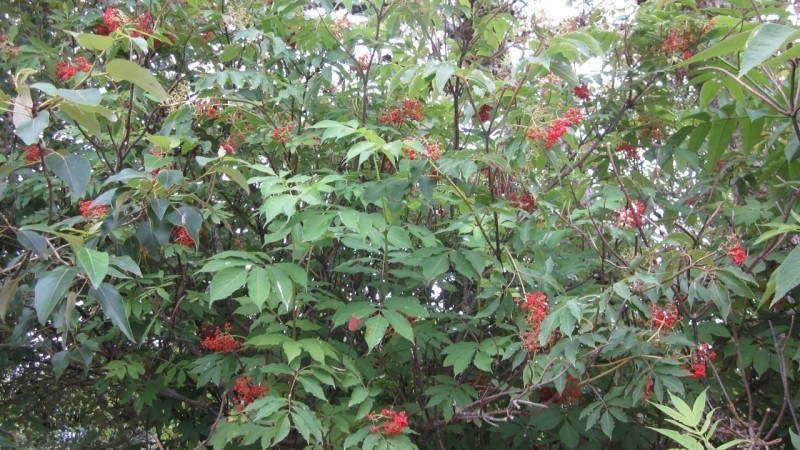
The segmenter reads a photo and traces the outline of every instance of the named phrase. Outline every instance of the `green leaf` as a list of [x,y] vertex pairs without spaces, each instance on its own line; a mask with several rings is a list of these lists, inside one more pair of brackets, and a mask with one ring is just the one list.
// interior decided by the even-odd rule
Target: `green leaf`
[[[726,450],[740,444],[749,442],[743,439],[736,439],[732,441],[729,441],[719,446],[715,447],[715,450]],[[792,442],[795,449],[800,449],[800,443],[795,443],[793,438]],[[792,433],[792,436],[795,436],[792,431],[790,429],[790,433]]]
[[684,418],[681,422],[689,427],[693,427],[697,425],[697,422],[694,421],[694,415],[691,407],[682,399],[670,393],[670,398],[675,408]]
[[58,89],[55,94],[65,100],[78,105],[93,106],[98,106],[103,98],[99,89],[82,89],[78,90]]
[[336,353],[335,349],[325,342],[324,342],[317,338],[309,338],[299,341],[299,342],[304,350],[305,350],[310,354],[311,358],[321,364],[325,364],[325,359],[326,355],[337,360],[335,353]]
[[707,389],[704,389],[695,401],[692,408],[692,413],[695,426],[700,423],[703,418],[703,412],[705,408],[706,404],[707,393]]
[[334,217],[333,215],[320,214],[316,214],[310,216],[303,220],[302,237],[304,242],[309,243],[316,241],[328,231],[328,228]]
[[300,343],[296,341],[290,340],[283,343],[282,347],[287,358],[287,364],[290,363],[302,353],[302,347]]
[[89,182],[91,174],[91,166],[88,160],[81,156],[71,153],[64,156],[59,153],[54,152],[49,154],[45,158],[45,162],[48,168],[54,172],[70,189],[71,198],[76,201],[82,197]]
[[682,61],[679,65],[687,65],[707,61],[714,57],[730,53],[737,52],[743,49],[752,32],[750,29],[748,31],[732,35],[721,40],[716,44],[708,48],[686,60]]
[[9,304],[13,300],[17,290],[20,279],[18,278],[9,278],[5,283],[0,290],[0,322],[5,322],[5,317]]
[[141,88],[162,102],[168,99],[168,95],[154,75],[146,69],[131,61],[123,59],[115,59],[106,64],[106,70],[111,78],[117,81],[128,81]]
[[565,447],[569,448],[573,448],[577,447],[580,441],[580,433],[567,421],[565,421],[559,430],[559,437],[560,441]]
[[142,273],[139,267],[135,261],[131,257],[127,255],[120,256],[111,256],[110,264],[115,266],[123,270],[131,273],[141,277]]
[[493,372],[493,366],[492,368],[493,359],[490,355],[480,350],[476,352],[473,362],[476,368],[489,373]]
[[743,53],[741,65],[739,73],[739,77],[746,75],[750,70],[762,64],[774,53],[800,34],[800,30],[794,27],[786,26],[773,23],[764,23],[756,28],[748,40]]
[[381,315],[377,315],[366,320],[365,339],[366,342],[370,351],[380,343],[384,336],[389,325],[389,322]]
[[452,366],[454,373],[456,376],[463,372],[470,364],[477,349],[477,343],[473,342],[458,342],[445,348],[442,353],[447,355],[443,363],[444,367]]
[[796,246],[787,256],[775,272],[775,294],[773,300],[773,304],[782,298],[792,289],[800,284],[800,255],[800,246]]
[[152,256],[157,258],[160,253],[161,244],[162,245],[169,241],[171,231],[169,227],[164,226],[165,222],[155,222],[148,220],[141,223],[136,227],[136,235],[139,242],[149,253]]
[[[294,297],[293,284],[291,279],[285,272],[274,266],[270,266],[266,268],[274,281],[274,292],[278,294],[278,300],[285,306],[287,310],[291,307],[291,303]],[[272,308],[276,306],[271,304]]]
[[19,230],[17,233],[17,239],[24,248],[34,252],[40,259],[46,260],[49,256],[49,252],[47,243],[44,237],[40,234],[30,230]]
[[202,224],[202,216],[196,208],[188,206],[183,206],[167,215],[167,219],[173,224],[185,227],[190,237],[196,241],[199,239],[199,235]]
[[128,318],[126,310],[124,306],[122,298],[116,287],[107,283],[102,283],[99,289],[90,289],[89,295],[97,299],[106,315],[125,335],[130,340],[135,342]]
[[422,275],[428,280],[435,280],[440,275],[446,272],[449,268],[449,258],[446,252],[438,255],[423,259],[423,268]]
[[601,428],[603,432],[608,438],[612,438],[614,427],[614,420],[612,416],[609,411],[604,411],[601,416],[600,420]]
[[49,124],[50,113],[47,111],[39,111],[34,118],[27,118],[15,123],[16,125],[15,132],[23,141],[27,145],[37,144],[42,133],[47,127]]
[[178,170],[173,170],[162,170],[156,175],[156,179],[163,187],[168,188],[184,180],[184,176],[182,172]]
[[108,272],[110,259],[108,253],[77,246],[73,246],[79,267],[83,269],[84,273],[89,277],[92,286],[97,290]]
[[456,70],[456,66],[448,62],[444,62],[437,65],[433,86],[436,92],[441,92],[450,78]]
[[403,315],[391,310],[385,310],[381,313],[398,334],[410,342],[414,344],[414,334],[413,329],[407,318]]
[[356,157],[360,157],[359,166],[365,158],[361,157],[365,154],[367,158],[376,151],[378,147],[375,143],[367,141],[361,141],[352,146],[346,155],[346,161],[349,161]]
[[150,134],[146,134],[145,139],[150,142],[155,146],[159,147],[163,149],[168,149],[173,147],[172,143],[172,139],[168,136],[156,135]]
[[737,127],[738,121],[735,119],[727,119],[723,120],[718,120],[713,122],[708,138],[708,142],[707,146],[708,150],[705,165],[706,170],[712,170],[724,154],[728,151],[733,134]]
[[[248,276],[247,284],[249,297],[257,307],[261,310],[264,304],[269,297],[271,285],[267,271],[260,267],[253,267]],[[237,269],[241,271],[245,269]]]
[[302,376],[297,379],[303,387],[305,391],[320,399],[321,400],[326,401],[326,397],[324,391],[319,383],[315,380],[311,378]]
[[703,445],[693,438],[689,436],[685,435],[673,430],[648,427],[666,436],[682,445],[685,449],[690,450],[704,450]]
[[218,58],[222,63],[231,61],[237,57],[241,49],[239,45],[232,44],[225,47],[225,48],[222,52],[218,57]]
[[231,167],[227,166],[218,166],[217,171],[225,175],[242,188],[245,192],[249,192],[249,186],[246,179],[242,173],[235,169]]
[[800,435],[794,433],[794,431],[790,429],[789,431],[790,433],[790,437],[792,445],[793,446],[795,450],[800,450]]
[[61,111],[71,118],[75,123],[86,129],[88,133],[96,137],[100,137],[102,132],[101,127],[96,114],[94,112],[86,111],[87,108],[67,103],[63,103],[59,107]]
[[59,351],[52,356],[51,360],[56,378],[57,380],[61,376],[69,364],[70,360],[70,356],[68,351]]
[[676,421],[681,423],[685,423],[691,420],[691,417],[687,417],[683,415],[678,411],[667,406],[652,402],[649,402],[654,406]]
[[360,404],[368,397],[370,392],[368,388],[361,386],[357,386],[353,391],[351,395],[350,399],[348,403],[348,407],[352,407],[356,405]]
[[714,281],[708,286],[708,293],[710,298],[718,308],[723,322],[727,322],[727,318],[729,317],[731,304],[728,291],[722,284]]
[[34,290],[34,306],[38,319],[42,325],[45,323],[58,303],[65,295],[68,289],[72,284],[77,274],[76,268],[65,266],[61,266],[51,271],[44,272],[37,281]]
[[230,268],[224,269],[214,275],[211,282],[210,295],[210,302],[226,298],[231,295],[240,288],[245,285],[248,279],[248,271],[241,268]]
[[112,46],[114,42],[114,37],[83,33],[79,33],[75,35],[76,42],[82,47],[89,50],[93,50],[104,51]]

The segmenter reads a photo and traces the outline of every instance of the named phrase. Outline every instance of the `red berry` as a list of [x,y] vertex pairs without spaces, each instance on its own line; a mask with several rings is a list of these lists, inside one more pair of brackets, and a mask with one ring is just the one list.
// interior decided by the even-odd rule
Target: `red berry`
[[478,115],[479,119],[483,122],[490,120],[490,114],[492,110],[491,106],[487,104],[484,104],[480,109],[478,113]]
[[587,85],[584,84],[580,86],[576,86],[573,90],[573,93],[576,97],[581,99],[585,101],[587,101],[591,99]]
[[23,151],[26,162],[31,163],[39,162],[41,158],[41,149],[38,144],[34,144],[24,147],[23,146]]
[[352,332],[356,331],[359,325],[360,321],[360,319],[354,316],[351,316],[348,321],[348,329],[351,333]]

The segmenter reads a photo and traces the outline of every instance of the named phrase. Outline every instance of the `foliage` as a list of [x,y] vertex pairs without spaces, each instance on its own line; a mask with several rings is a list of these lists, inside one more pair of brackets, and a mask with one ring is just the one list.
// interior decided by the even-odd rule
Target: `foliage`
[[[795,323],[799,273],[800,92],[796,16],[779,0],[731,1],[728,9],[696,0],[653,0],[612,12],[589,2],[575,19],[554,25],[517,0],[430,1],[155,0],[115,2],[41,1],[0,3],[6,26],[1,42],[3,126],[0,166],[0,369],[0,445],[24,448],[96,447],[231,448],[489,448],[498,441],[512,448],[662,448],[670,443],[653,430],[672,426],[715,446],[743,438],[753,449],[786,444],[799,433],[796,388],[800,350]],[[716,427],[697,430],[669,409],[646,402],[696,397],[694,411],[711,406]]]
[[670,393],[671,400],[675,408],[655,403],[652,404],[671,418],[664,419],[687,433],[685,434],[669,429],[653,428],[658,432],[678,442],[686,449],[710,449],[723,450],[748,441],[741,439],[730,441],[719,447],[714,447],[711,442],[721,419],[714,420],[714,410],[710,411],[707,415],[703,416],[707,398],[707,393],[705,389],[698,397],[691,407],[682,400]]

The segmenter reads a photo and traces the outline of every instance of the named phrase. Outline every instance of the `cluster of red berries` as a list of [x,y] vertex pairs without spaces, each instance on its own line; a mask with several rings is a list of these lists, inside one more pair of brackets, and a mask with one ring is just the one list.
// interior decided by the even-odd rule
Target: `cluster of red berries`
[[238,377],[234,386],[234,391],[236,395],[237,411],[241,412],[245,407],[257,399],[261,398],[269,392],[269,388],[265,385],[251,383],[248,377]]
[[106,36],[117,29],[121,24],[124,14],[120,13],[116,7],[109,7],[104,11],[103,18],[103,23],[96,25],[95,30],[97,34]]
[[132,20],[126,15],[120,11],[115,7],[109,7],[104,11],[103,18],[103,22],[95,26],[95,30],[97,34],[107,36],[124,24],[129,23],[135,23],[135,27],[131,34],[132,37],[150,36],[153,32],[152,26],[153,20],[149,12],[143,13],[134,20]]
[[145,37],[153,34],[152,23],[152,18],[149,12],[146,12],[141,15],[135,20],[136,24],[135,30],[131,32],[131,37]]
[[224,150],[227,154],[235,154],[235,140],[234,140],[230,138],[228,139],[220,142],[219,147]]
[[213,119],[219,117],[218,111],[209,103],[203,102],[196,105],[195,115],[204,118],[208,118]]
[[41,148],[37,143],[32,145],[26,146],[22,149],[26,162],[31,163],[35,163],[40,161],[42,154]]
[[[420,135],[419,140],[422,144],[426,154],[424,156],[431,160],[438,160],[441,156],[441,144],[430,142],[424,135]],[[410,160],[417,160],[418,155],[416,150],[408,146],[404,146],[403,149],[404,152]],[[412,141],[416,139],[412,136],[408,136],[402,139],[405,141]]]
[[[690,48],[694,45],[697,40],[697,36],[691,30],[681,32],[675,29],[671,29],[667,38],[662,41],[660,46],[661,50],[666,56],[670,56],[677,51],[681,51],[681,58],[684,60],[691,58],[693,54]],[[709,23],[700,30],[700,34],[706,33],[715,23],[713,19],[709,21]]]
[[624,158],[629,160],[633,160],[637,159],[638,155],[638,148],[634,147],[628,143],[621,143],[615,148],[615,152],[622,153]]
[[675,304],[669,304],[665,310],[656,305],[652,304],[648,307],[652,313],[650,324],[652,328],[661,331],[662,335],[669,331],[673,330],[676,323],[679,317],[679,313]]
[[518,196],[514,193],[509,193],[508,197],[510,206],[516,208],[521,209],[528,213],[533,213],[538,209],[538,205],[532,195],[526,190],[522,194]]
[[86,59],[82,57],[79,57],[74,60],[74,65],[67,64],[66,62],[60,61],[56,62],[55,76],[61,80],[66,80],[70,79],[79,72],[89,73],[91,66]]
[[547,316],[551,309],[547,301],[547,297],[540,291],[535,293],[526,293],[523,300],[520,303],[521,298],[516,299],[520,304],[521,309],[527,312],[526,321],[529,327],[522,335],[523,346],[527,347],[529,352],[536,352],[539,345],[540,331],[541,324]]
[[486,104],[480,108],[478,112],[478,116],[481,122],[485,122],[490,120],[491,116],[492,107],[490,105]]
[[527,131],[528,138],[532,140],[545,139],[544,149],[548,149],[553,145],[567,132],[567,128],[572,125],[576,125],[582,121],[584,117],[581,111],[576,108],[570,108],[565,114],[563,118],[556,119],[552,124],[548,126],[545,133],[531,126]]
[[563,392],[560,395],[556,389],[547,387],[540,390],[539,395],[539,402],[544,403],[558,403],[564,405],[577,403],[579,401],[582,394],[580,386],[580,380],[567,374],[567,382]]
[[735,241],[734,240],[735,244],[728,246],[727,251],[728,255],[731,259],[732,264],[739,265],[743,263],[745,259],[746,255],[742,247],[741,243]]
[[93,201],[89,200],[87,201],[83,201],[79,203],[79,209],[81,214],[84,218],[89,219],[101,218],[108,214],[108,208],[104,205],[93,205]]
[[436,143],[427,143],[427,142],[423,144],[426,151],[426,157],[434,161],[439,159],[441,155],[440,144]]
[[243,131],[236,130],[236,131],[231,132],[227,139],[220,142],[218,146],[228,154],[236,154],[236,148],[240,143],[244,143],[246,139]]
[[277,142],[283,144],[287,143],[290,139],[290,132],[296,125],[295,121],[290,121],[284,126],[274,129],[272,135],[272,139]]
[[352,28],[352,24],[347,17],[345,17],[336,20],[332,30],[337,39],[342,40],[344,36],[342,30],[343,28],[348,30]]
[[369,57],[367,54],[361,55],[363,56],[358,57],[358,62],[361,64],[356,65],[352,65],[350,66],[350,70],[357,71],[365,71],[368,69],[369,65]]
[[717,356],[715,352],[711,348],[709,344],[703,343],[698,346],[697,353],[695,356],[690,356],[689,359],[692,365],[683,367],[686,372],[694,378],[698,379],[706,377],[706,364]]
[[408,427],[408,419],[406,411],[397,412],[387,409],[383,409],[380,414],[374,414],[368,413],[366,416],[367,419],[375,422],[383,420],[383,423],[379,426],[374,426],[369,429],[373,433],[377,433],[382,430],[387,436],[398,435],[401,433],[402,429]]
[[[150,150],[151,155],[156,156],[154,157],[162,158],[165,156],[165,152],[160,148],[159,147],[155,147]],[[163,168],[156,168],[150,172],[150,176],[155,178],[162,169]]]
[[10,41],[8,41],[8,37],[4,34],[0,34],[0,51],[7,57],[13,57],[17,56],[19,51],[18,47],[12,45]]
[[[191,238],[188,231],[185,226],[176,225],[178,226],[174,226],[172,232],[175,244],[190,247],[195,247],[195,239]],[[202,228],[199,230],[202,231]]]
[[[685,32],[679,35],[678,31],[673,29],[669,31],[669,36],[661,42],[660,46],[663,53],[668,56],[679,50],[685,55],[683,59],[687,59],[691,57],[691,50],[689,50],[695,39],[691,32]],[[686,57],[687,52],[689,56]]]
[[[521,209],[528,213],[535,212],[538,208],[536,201],[528,191],[520,188],[508,179],[504,180],[499,176],[495,177],[492,189],[495,195],[508,196],[509,206]],[[489,179],[489,169],[482,169],[481,174]],[[519,190],[523,193],[518,194]]]
[[401,107],[397,107],[389,111],[382,111],[379,116],[379,122],[382,124],[389,124],[402,125],[406,119],[414,121],[421,121],[424,114],[424,109],[420,100],[416,99],[405,99]]
[[661,129],[654,127],[648,127],[650,128],[645,128],[640,131],[640,137],[645,140],[652,142],[661,138]]
[[646,204],[638,201],[634,200],[630,207],[617,210],[614,212],[617,216],[615,226],[620,227],[632,227],[642,223],[642,215],[646,209]]
[[221,353],[225,353],[235,351],[241,347],[241,343],[234,337],[230,334],[232,328],[229,322],[225,322],[221,331],[219,327],[215,327],[214,330],[205,329],[201,329],[203,332],[205,337],[201,344],[204,349]]
[[575,97],[579,98],[585,101],[589,101],[591,99],[587,84],[586,86],[584,83],[583,85],[577,86],[573,89],[573,93]]
[[[403,146],[403,150],[407,157],[412,161],[417,159],[417,152],[416,150],[412,148],[407,146]],[[415,138],[412,136],[408,136],[403,139],[405,141],[413,141]]]
[[206,41],[210,40],[214,37],[214,33],[210,31],[201,34],[200,37],[202,41]]
[[647,401],[651,398],[653,391],[653,382],[652,378],[647,378],[644,385],[643,389],[642,396],[641,398],[646,401]]
[[[291,38],[295,35],[294,34],[293,32],[290,36],[284,39],[285,44],[293,50],[296,50],[297,42]],[[287,27],[287,29],[291,29],[293,27]],[[279,61],[283,61],[281,58]]]

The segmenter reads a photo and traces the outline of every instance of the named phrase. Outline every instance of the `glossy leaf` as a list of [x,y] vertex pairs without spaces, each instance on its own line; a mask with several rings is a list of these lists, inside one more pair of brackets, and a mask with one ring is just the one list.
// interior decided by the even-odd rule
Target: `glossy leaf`
[[75,202],[82,197],[90,180],[92,169],[87,159],[81,156],[72,153],[65,155],[53,152],[49,154],[44,158],[48,168],[54,172],[70,189],[70,195]]
[[57,305],[63,298],[77,275],[77,271],[74,267],[61,266],[51,271],[44,272],[36,282],[34,293],[34,305],[39,322],[44,325]]
[[108,253],[94,250],[83,247],[74,247],[77,260],[79,266],[89,278],[93,288],[98,289],[108,272],[110,259]]
[[128,318],[128,314],[123,303],[123,300],[116,287],[107,283],[102,283],[98,289],[91,289],[88,294],[95,298],[100,304],[105,314],[120,331],[131,341],[135,341]]
[[117,81],[129,81],[142,89],[160,101],[166,100],[168,95],[154,75],[148,70],[131,61],[122,59],[114,59],[106,64],[105,68],[111,78]]

